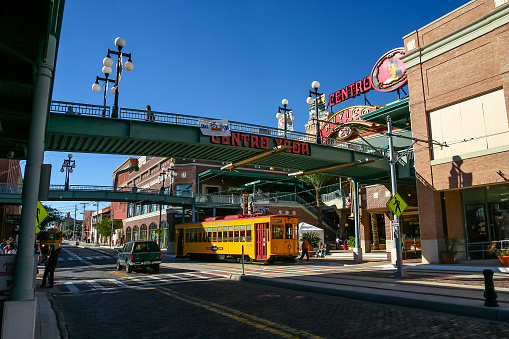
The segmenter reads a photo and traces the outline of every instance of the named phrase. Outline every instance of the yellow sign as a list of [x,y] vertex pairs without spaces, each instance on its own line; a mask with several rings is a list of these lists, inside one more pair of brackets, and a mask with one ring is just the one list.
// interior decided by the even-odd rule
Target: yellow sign
[[38,200],[37,205],[36,223],[35,225],[36,227],[40,225],[48,216],[48,214],[46,210],[42,204],[41,204]]
[[391,211],[399,217],[400,217],[408,205],[397,192],[392,198],[388,201],[387,206]]

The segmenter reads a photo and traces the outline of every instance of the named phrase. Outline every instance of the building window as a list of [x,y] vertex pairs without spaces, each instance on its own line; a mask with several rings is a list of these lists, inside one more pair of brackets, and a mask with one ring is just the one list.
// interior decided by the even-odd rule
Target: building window
[[192,195],[192,185],[188,184],[183,184],[185,185],[176,185],[177,195],[177,196],[181,196],[183,195],[185,196]]
[[147,225],[143,224],[142,226],[141,224],[140,231],[141,229],[140,234],[140,240],[147,240]]
[[433,159],[442,159],[473,152],[491,149],[501,146],[507,145],[507,132],[509,132],[505,102],[504,97],[504,92],[502,89],[434,111],[429,113],[431,135],[432,139],[441,142],[446,142],[449,147],[433,146]]

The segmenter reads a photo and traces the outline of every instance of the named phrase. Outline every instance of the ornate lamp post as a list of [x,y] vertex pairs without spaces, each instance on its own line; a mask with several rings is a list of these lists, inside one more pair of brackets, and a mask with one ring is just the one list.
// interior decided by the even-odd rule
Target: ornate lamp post
[[76,167],[75,162],[75,160],[71,160],[73,156],[72,154],[68,154],[68,159],[65,159],[62,165],[61,172],[66,172],[65,183],[65,190],[69,190],[69,173],[72,173],[74,168]]
[[[288,124],[288,120],[293,122],[294,118],[294,117],[291,109],[287,109],[288,101],[287,99],[283,99],[282,102],[283,107],[278,107],[278,112],[275,117],[279,120],[284,119],[284,137],[286,140],[287,136]],[[282,111],[283,113],[280,112]]]
[[[320,128],[319,111],[318,106],[319,96],[320,98],[323,94],[324,93],[319,93],[318,90],[321,84],[317,81],[313,81],[311,86],[315,90],[313,91],[309,90],[309,95],[306,101],[310,106],[314,101],[315,105],[316,123],[316,143],[321,145]],[[314,94],[314,98],[313,100],[313,96]]]
[[[170,181],[170,196],[172,191],[173,185],[174,177],[176,173],[175,166],[175,159],[171,157],[169,167],[168,169],[164,168],[163,167],[160,173],[160,178],[162,178],[162,185],[160,189],[161,194],[164,194],[165,187],[164,184],[166,176],[167,175],[169,175]],[[159,229],[161,228],[162,222],[162,203],[160,203],[159,206],[160,213],[159,224]],[[160,246],[160,234],[159,236],[158,242]]]
[[[111,118],[118,118],[118,88],[122,73],[124,67],[127,71],[131,71],[134,67],[131,58],[131,53],[123,53],[122,50],[125,45],[125,40],[119,36],[115,40],[115,44],[117,47],[118,51],[113,51],[108,49],[107,55],[103,60],[103,64],[104,66],[102,70],[105,75],[105,78],[96,77],[96,82],[92,86],[92,91],[98,92],[101,88],[98,81],[105,81],[104,100],[104,106],[106,106],[106,96],[107,92],[108,82],[114,82],[114,85],[111,90],[114,95],[114,102],[112,114]],[[117,56],[116,75],[115,81],[107,78],[112,71],[111,66],[113,65],[113,61],[110,56],[112,54]],[[128,57],[128,60],[124,65],[123,60],[123,56]]]

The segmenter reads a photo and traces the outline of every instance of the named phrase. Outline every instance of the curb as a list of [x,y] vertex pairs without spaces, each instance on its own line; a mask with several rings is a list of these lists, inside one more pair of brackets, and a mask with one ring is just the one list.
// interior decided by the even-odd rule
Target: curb
[[371,293],[341,290],[325,287],[312,286],[294,283],[284,282],[272,279],[238,275],[231,274],[230,279],[232,280],[255,283],[296,290],[343,297],[347,298],[380,303],[428,310],[437,312],[448,313],[464,316],[509,322],[509,310],[505,310],[483,306],[474,306],[426,300],[415,299],[395,296],[388,297],[385,295]]

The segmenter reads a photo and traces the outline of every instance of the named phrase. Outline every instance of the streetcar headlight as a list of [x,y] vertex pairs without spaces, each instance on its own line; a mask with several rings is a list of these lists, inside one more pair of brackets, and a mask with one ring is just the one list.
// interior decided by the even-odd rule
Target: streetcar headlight
[[289,245],[288,248],[291,249],[291,245]]

